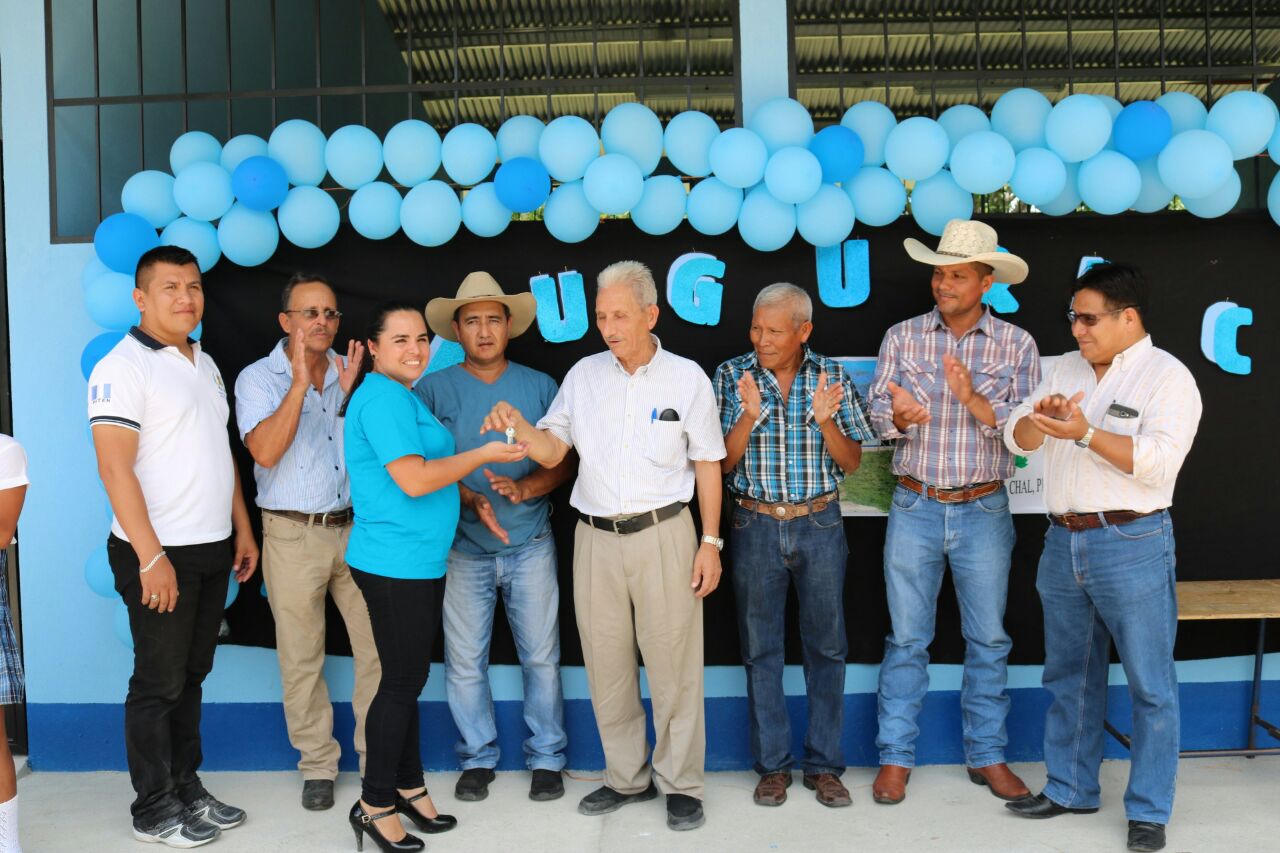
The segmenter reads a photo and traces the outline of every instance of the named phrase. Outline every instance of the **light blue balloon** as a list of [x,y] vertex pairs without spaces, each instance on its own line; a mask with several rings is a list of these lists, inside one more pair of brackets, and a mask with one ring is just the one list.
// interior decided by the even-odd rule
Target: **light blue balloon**
[[493,170],[496,164],[498,151],[496,141],[491,133],[483,126],[473,123],[465,123],[453,127],[445,136],[442,146],[442,161],[446,174],[456,183],[463,186],[471,186],[482,182]]
[[545,128],[544,123],[536,117],[528,115],[517,115],[509,118],[500,126],[496,136],[499,160],[504,163],[516,158],[525,157],[536,160],[539,156],[538,149],[540,137]]
[[581,180],[562,184],[562,185],[551,193],[544,209],[544,222],[549,233],[561,242],[570,243],[578,243],[590,237],[599,225],[600,213],[588,203]]
[[121,193],[122,210],[142,216],[153,228],[161,229],[181,215],[173,194],[175,178],[167,173],[155,170],[145,170],[132,175],[125,183]]
[[1045,125],[1053,107],[1047,97],[1033,89],[1023,87],[1010,90],[999,97],[993,107],[991,114],[991,129],[1007,139],[1017,153],[1031,147],[1046,147]]
[[612,153],[596,158],[587,169],[582,184],[587,203],[598,212],[609,214],[620,214],[628,211],[639,202],[643,192],[644,179],[641,168],[627,155]]
[[1112,96],[1104,94],[1095,94],[1092,96],[1101,101],[1107,109],[1113,123],[1123,109],[1121,102]]
[[1041,212],[1051,216],[1062,216],[1076,211],[1081,203],[1081,198],[1078,191],[1077,179],[1080,166],[1076,163],[1066,164],[1067,177],[1062,191],[1057,198],[1046,204],[1038,206]]
[[799,205],[796,212],[797,225],[800,235],[810,244],[818,247],[835,246],[851,234],[855,219],[854,205],[846,192],[830,184],[823,184],[811,199]]
[[86,561],[84,568],[84,577],[87,584],[93,592],[102,597],[110,599],[119,598],[114,586],[114,575],[109,563],[105,545],[95,548]]
[[738,231],[745,242],[758,251],[767,252],[779,249],[786,245],[794,235],[797,227],[796,210],[794,205],[779,201],[770,194],[765,186],[757,186],[746,194],[738,219]]
[[714,141],[709,150],[710,165],[715,176],[729,186],[741,188],[752,187],[763,179],[768,157],[768,150],[763,140],[751,130],[744,128],[731,128],[722,132]]
[[900,122],[890,133],[885,144],[885,162],[891,172],[905,180],[922,181],[937,173],[947,161],[950,145],[946,131],[934,120],[921,116],[915,116]]
[[565,115],[551,121],[541,135],[538,145],[538,157],[554,179],[563,183],[576,181],[582,178],[591,162],[599,155],[600,141],[595,129],[589,122],[577,116]]
[[442,143],[438,134],[432,126],[420,120],[410,119],[400,122],[391,128],[383,142],[383,157],[388,172],[395,181],[403,186],[413,187],[432,178],[440,168]]
[[952,175],[958,185],[969,192],[982,194],[994,192],[1002,187],[1011,179],[1016,163],[1016,155],[1010,143],[1002,136],[991,131],[977,131],[967,135],[957,144],[950,157]]
[[109,271],[109,269],[95,254],[86,264],[81,273],[81,281],[82,291],[87,290],[89,284],[99,276]]
[[1184,198],[1201,198],[1219,190],[1228,179],[1233,170],[1232,153],[1228,143],[1215,133],[1207,130],[1189,130],[1175,135],[1157,157],[1157,166],[1162,182],[1175,193]]
[[1111,134],[1111,117],[1106,105],[1097,98],[1088,94],[1081,93],[1068,96],[1054,106],[1045,123],[1045,138],[1047,147],[1068,163],[1081,162],[1092,157],[1104,148]]
[[1237,160],[1254,156],[1266,148],[1277,126],[1275,105],[1267,96],[1259,92],[1240,90],[1229,93],[1216,101],[1208,113],[1205,129],[1222,137],[1229,144],[1233,159]]
[[841,120],[841,124],[857,134],[864,145],[864,166],[876,166],[885,163],[885,144],[890,133],[897,124],[897,120],[892,111],[885,105],[875,101],[865,101],[854,104],[847,110]]
[[885,168],[866,166],[859,170],[846,187],[852,202],[857,220],[868,226],[878,227],[890,224],[902,215],[907,201],[906,189],[902,182]]
[[783,203],[800,204],[813,198],[822,184],[822,166],[817,157],[806,148],[792,146],[779,149],[769,159],[765,173],[765,184],[772,196]]
[[337,233],[340,223],[340,213],[336,203],[330,194],[317,187],[301,186],[291,190],[278,210],[277,216],[280,230],[284,237],[300,248],[313,249],[327,244]]
[[462,200],[461,209],[462,221],[469,231],[481,237],[494,237],[503,232],[511,222],[513,212],[504,206],[498,198],[493,182],[486,182],[473,187]]
[[1238,172],[1233,170],[1229,178],[1220,189],[1204,197],[1192,199],[1184,199],[1183,204],[1188,211],[1200,218],[1216,218],[1229,212],[1236,206],[1241,194],[1241,180]]
[[763,140],[770,156],[787,147],[807,147],[814,134],[813,120],[807,109],[796,100],[788,97],[776,97],[762,103],[755,109],[746,126]]
[[279,242],[279,230],[275,217],[269,212],[256,210],[237,203],[222,217],[217,226],[218,240],[222,253],[227,259],[240,266],[249,267],[262,264],[274,254]]
[[1077,186],[1082,200],[1090,209],[1099,214],[1112,215],[1128,210],[1137,200],[1140,194],[1142,181],[1140,172],[1135,163],[1116,151],[1104,150],[1082,163],[1077,178]]
[[1172,134],[1176,136],[1184,131],[1204,129],[1209,112],[1200,99],[1186,92],[1172,91],[1159,96],[1155,102],[1167,111],[1172,121]]
[[384,182],[376,181],[364,185],[354,193],[348,207],[348,216],[353,228],[363,237],[373,240],[385,239],[395,234],[400,228],[400,215],[402,200],[398,190],[393,186]]
[[376,134],[366,127],[358,125],[347,125],[335,131],[327,141],[324,154],[326,169],[338,184],[348,189],[355,190],[375,180],[383,169],[383,146]]
[[721,131],[714,119],[700,111],[688,110],[678,114],[669,121],[664,132],[664,145],[667,157],[681,174],[692,177],[704,177],[712,172],[709,154],[711,146]]
[[196,256],[198,266],[201,272],[206,272],[214,266],[221,256],[216,228],[208,222],[182,217],[169,224],[162,233],[160,238],[163,245],[175,245],[186,249]]
[[173,193],[177,205],[183,214],[192,218],[205,221],[216,220],[225,214],[235,201],[230,174],[217,163],[197,162],[184,169],[175,179]]
[[1275,224],[1280,225],[1280,172],[1272,180],[1268,191],[1267,200],[1267,205],[1268,211]]
[[241,134],[231,138],[222,149],[219,162],[224,169],[233,174],[237,166],[250,157],[259,156],[267,157],[269,152],[267,141],[254,134]]
[[930,234],[941,236],[947,222],[953,219],[970,219],[973,212],[973,196],[957,184],[949,171],[943,170],[926,180],[916,183],[911,194],[912,215],[918,225]]
[[669,175],[648,177],[644,182],[642,195],[639,202],[630,210],[631,218],[636,227],[647,234],[660,235],[668,233],[676,228],[685,217],[687,194],[683,183],[678,177]]
[[204,162],[219,164],[222,151],[221,143],[212,135],[202,131],[189,131],[179,136],[171,145],[169,160],[172,174],[177,175],[193,163]]
[[743,192],[741,188],[733,187],[714,177],[709,177],[702,180],[693,186],[689,193],[687,204],[687,214],[689,222],[699,233],[711,236],[722,234],[731,229],[737,221],[743,201]]
[[1136,211],[1144,213],[1153,213],[1168,208],[1174,194],[1160,179],[1156,157],[1136,162],[1142,181],[1139,195],[1131,207]]
[[132,649],[134,645],[130,628],[128,611],[123,602],[118,602],[113,609],[112,625],[115,636],[126,648]]
[[133,276],[117,272],[107,272],[91,282],[85,293],[85,305],[90,318],[98,325],[107,330],[124,331],[140,322],[140,313],[133,299],[135,284]]
[[611,109],[602,122],[600,136],[606,154],[618,154],[628,156],[639,168],[643,177],[651,174],[659,163],[663,150],[663,130],[661,122],[651,109],[641,103],[625,102]]
[[416,243],[430,247],[442,245],[453,237],[461,225],[461,205],[452,188],[442,181],[430,180],[413,187],[404,198],[400,210],[401,227],[405,234]]
[[986,114],[976,106],[965,104],[958,104],[947,109],[936,119],[946,132],[952,149],[948,159],[949,164],[954,156],[954,149],[960,140],[972,133],[991,130],[991,123]]
[[1016,155],[1014,171],[1010,179],[1010,186],[1013,192],[1020,200],[1037,207],[1050,203],[1060,196],[1067,181],[1067,167],[1057,155],[1045,148],[1035,147],[1024,149]]
[[325,152],[327,141],[322,131],[313,123],[299,119],[290,119],[275,127],[268,140],[268,153],[271,158],[283,166],[291,184],[298,186],[318,186],[326,175]]
[[229,580],[227,592],[224,604],[224,610],[230,607],[237,597],[240,587],[240,583],[233,575]]

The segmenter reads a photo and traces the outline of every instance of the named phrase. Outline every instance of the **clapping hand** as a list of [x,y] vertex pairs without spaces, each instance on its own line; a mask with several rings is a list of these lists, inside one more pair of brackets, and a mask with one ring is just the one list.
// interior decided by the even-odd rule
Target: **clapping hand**
[[737,392],[743,408],[743,415],[753,423],[760,418],[762,410],[762,399],[760,390],[751,371],[744,371],[737,381]]
[[1034,425],[1047,436],[1064,440],[1081,440],[1090,428],[1079,406],[1084,397],[1084,392],[1080,391],[1069,398],[1061,394],[1052,394],[1036,402],[1032,413],[1029,417]]
[[339,384],[344,392],[349,394],[357,376],[359,375],[364,356],[364,346],[360,341],[354,340],[349,341],[345,365],[340,358],[338,366]]
[[931,417],[926,407],[917,400],[910,392],[890,380],[887,387],[892,396],[892,412],[894,419],[903,421],[908,425],[922,425],[930,422]]
[[951,354],[944,354],[942,358],[946,381],[952,393],[960,404],[967,406],[974,395],[972,376],[969,370],[961,361]]
[[819,373],[818,386],[813,394],[812,409],[816,423],[821,426],[832,419],[839,408],[842,400],[842,385],[838,379],[827,385],[827,375],[824,371]]

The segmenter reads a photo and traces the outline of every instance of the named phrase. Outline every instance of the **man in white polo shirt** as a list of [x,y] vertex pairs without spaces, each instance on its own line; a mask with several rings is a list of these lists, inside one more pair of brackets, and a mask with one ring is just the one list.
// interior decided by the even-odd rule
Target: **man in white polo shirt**
[[88,409],[100,474],[115,514],[107,549],[117,589],[128,609],[135,661],[125,705],[125,744],[131,779],[137,795],[132,805],[134,837],[175,847],[198,847],[246,819],[244,811],[218,801],[204,789],[196,773],[201,761],[200,719],[202,682],[211,669],[231,571],[244,582],[255,570],[259,555],[229,447],[227,393],[216,364],[190,336],[200,321],[205,301],[196,259],[185,249],[165,245],[146,252],[138,262],[133,293],[142,321],[96,365],[89,382]]

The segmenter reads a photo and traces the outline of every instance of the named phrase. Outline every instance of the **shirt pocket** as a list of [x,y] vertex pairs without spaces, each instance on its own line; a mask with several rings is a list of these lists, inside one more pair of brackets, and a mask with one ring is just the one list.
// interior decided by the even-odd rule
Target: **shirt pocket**
[[1142,418],[1140,414],[1133,416],[1126,416],[1112,413],[1110,406],[1098,428],[1124,436],[1134,436],[1140,432]]
[[994,361],[977,366],[972,372],[972,380],[975,393],[989,400],[1007,400],[1014,375],[1014,366],[1007,362]]
[[921,402],[931,397],[937,383],[936,370],[936,363],[930,360],[916,359],[902,357],[898,380],[898,384],[907,390]]
[[687,446],[682,421],[674,421],[652,420],[645,429],[645,445],[643,453],[645,459],[660,469],[673,469],[683,467],[687,459]]

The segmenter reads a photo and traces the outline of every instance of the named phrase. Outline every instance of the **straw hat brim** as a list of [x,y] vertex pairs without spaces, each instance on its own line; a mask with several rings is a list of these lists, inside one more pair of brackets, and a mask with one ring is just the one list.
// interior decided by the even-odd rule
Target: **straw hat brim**
[[939,253],[930,249],[915,238],[906,238],[904,242],[904,248],[913,260],[932,266],[946,266],[972,262],[987,264],[993,268],[995,280],[1012,285],[1023,282],[1029,274],[1029,268],[1026,262],[1018,256],[1005,252],[987,252],[963,257]]
[[453,329],[454,315],[459,308],[470,303],[487,302],[497,302],[505,305],[510,312],[511,322],[510,338],[515,338],[526,332],[536,318],[537,302],[532,293],[522,293],[511,295],[485,295],[463,298],[436,298],[429,301],[424,310],[427,323],[433,333],[449,341],[457,342],[457,337]]

